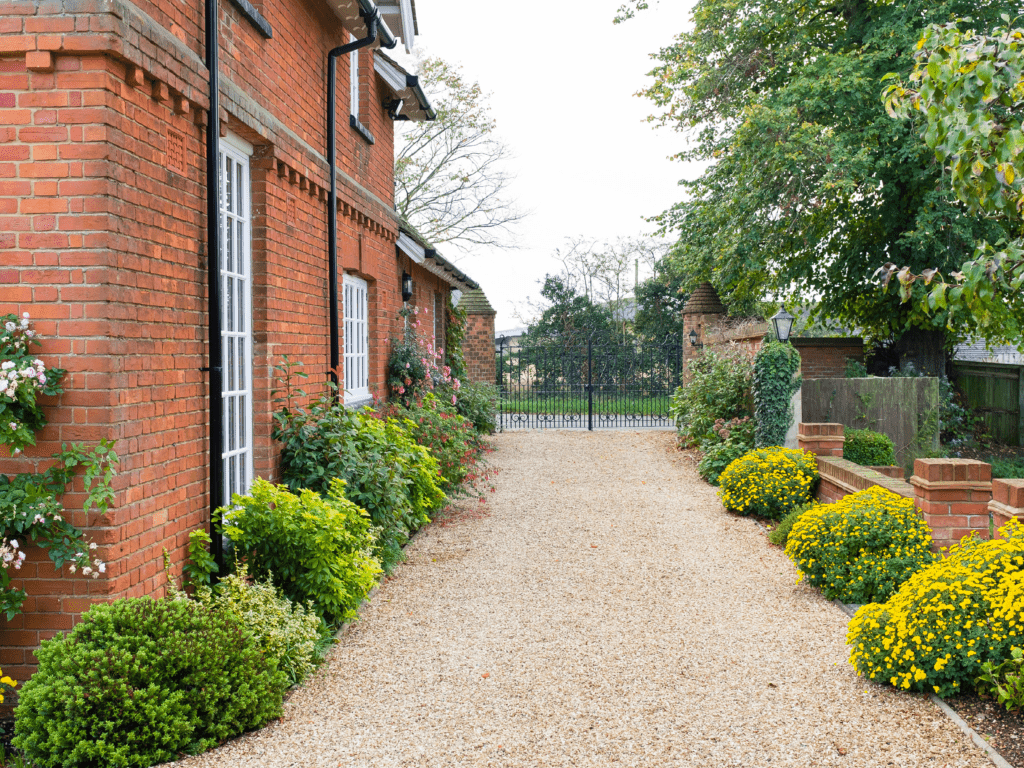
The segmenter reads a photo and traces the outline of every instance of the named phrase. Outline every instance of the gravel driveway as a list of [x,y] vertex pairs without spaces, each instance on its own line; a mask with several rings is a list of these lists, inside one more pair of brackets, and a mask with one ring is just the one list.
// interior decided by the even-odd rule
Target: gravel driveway
[[809,588],[795,584],[796,572],[753,521],[729,516],[672,443],[672,433],[607,432],[521,432],[498,435],[492,461],[501,471],[484,516],[470,515],[428,528],[409,547],[409,560],[381,590],[337,646],[328,665],[287,703],[284,720],[180,766],[545,766],[991,766],[982,753],[927,700],[859,681],[846,662],[844,614]]

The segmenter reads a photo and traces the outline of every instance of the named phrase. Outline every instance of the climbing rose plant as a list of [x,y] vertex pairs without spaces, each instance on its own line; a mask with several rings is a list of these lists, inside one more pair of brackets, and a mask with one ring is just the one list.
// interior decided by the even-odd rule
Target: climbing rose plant
[[[113,498],[111,483],[117,458],[110,441],[101,441],[98,446],[88,448],[81,444],[65,445],[52,457],[58,461],[42,473],[22,473],[10,476],[0,474],[0,610],[11,620],[20,610],[27,594],[12,585],[13,572],[20,570],[26,557],[24,548],[26,539],[44,548],[57,569],[67,564],[69,573],[95,578],[106,571],[106,564],[95,555],[96,545],[68,520],[68,514],[60,500],[79,469],[83,468],[86,493],[85,511],[105,512]],[[36,443],[36,433],[46,426],[48,419],[38,400],[41,395],[56,395],[64,392],[60,382],[66,372],[58,368],[48,368],[44,362],[31,354],[31,347],[40,344],[31,326],[29,313],[22,316],[7,315],[0,318],[0,442],[13,456]]]

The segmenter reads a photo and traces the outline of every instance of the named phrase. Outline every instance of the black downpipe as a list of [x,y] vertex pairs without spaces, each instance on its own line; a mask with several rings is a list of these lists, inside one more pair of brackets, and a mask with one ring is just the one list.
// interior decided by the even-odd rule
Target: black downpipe
[[378,35],[379,10],[374,9],[373,13],[364,15],[367,31],[366,37],[332,49],[328,55],[327,110],[328,159],[330,180],[330,193],[328,206],[329,308],[330,338],[330,376],[336,387],[336,397],[342,400],[342,386],[338,373],[340,367],[339,350],[340,338],[338,308],[337,214],[337,189],[336,168],[337,164],[336,131],[336,61],[338,57],[373,44]]
[[218,40],[219,18],[218,0],[206,0],[205,37],[206,59],[209,75],[209,106],[206,140],[207,219],[208,303],[209,404],[210,432],[209,438],[210,522],[211,554],[217,564],[217,572],[223,573],[223,542],[218,530],[217,510],[221,505],[219,501],[222,484],[223,438],[221,300],[219,289],[221,250],[219,204],[219,83]]

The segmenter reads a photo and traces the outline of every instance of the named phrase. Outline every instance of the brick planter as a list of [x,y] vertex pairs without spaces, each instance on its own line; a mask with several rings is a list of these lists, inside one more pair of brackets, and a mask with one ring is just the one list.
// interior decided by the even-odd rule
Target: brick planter
[[992,484],[992,499],[989,503],[988,508],[992,518],[997,537],[999,528],[1004,525],[1011,519],[1017,519],[1024,524],[1024,479],[995,479]]
[[989,504],[992,498],[991,466],[983,462],[965,459],[917,459],[914,466],[914,475],[910,480],[917,497],[917,505],[932,531],[935,549],[951,546],[973,531],[984,539],[989,538]]

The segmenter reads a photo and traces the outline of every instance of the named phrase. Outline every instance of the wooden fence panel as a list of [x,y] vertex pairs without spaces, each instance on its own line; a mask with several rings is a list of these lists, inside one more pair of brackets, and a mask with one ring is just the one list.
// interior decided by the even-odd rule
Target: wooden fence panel
[[1000,443],[1011,445],[1024,445],[1024,367],[1001,364],[956,362],[954,367],[957,383],[964,394],[971,408],[980,414],[989,433]]
[[909,469],[916,458],[933,454],[939,447],[939,390],[937,378],[924,377],[920,378],[874,378],[805,380],[802,385],[802,422],[840,423],[851,429],[871,429],[888,435],[895,444],[898,464]]

